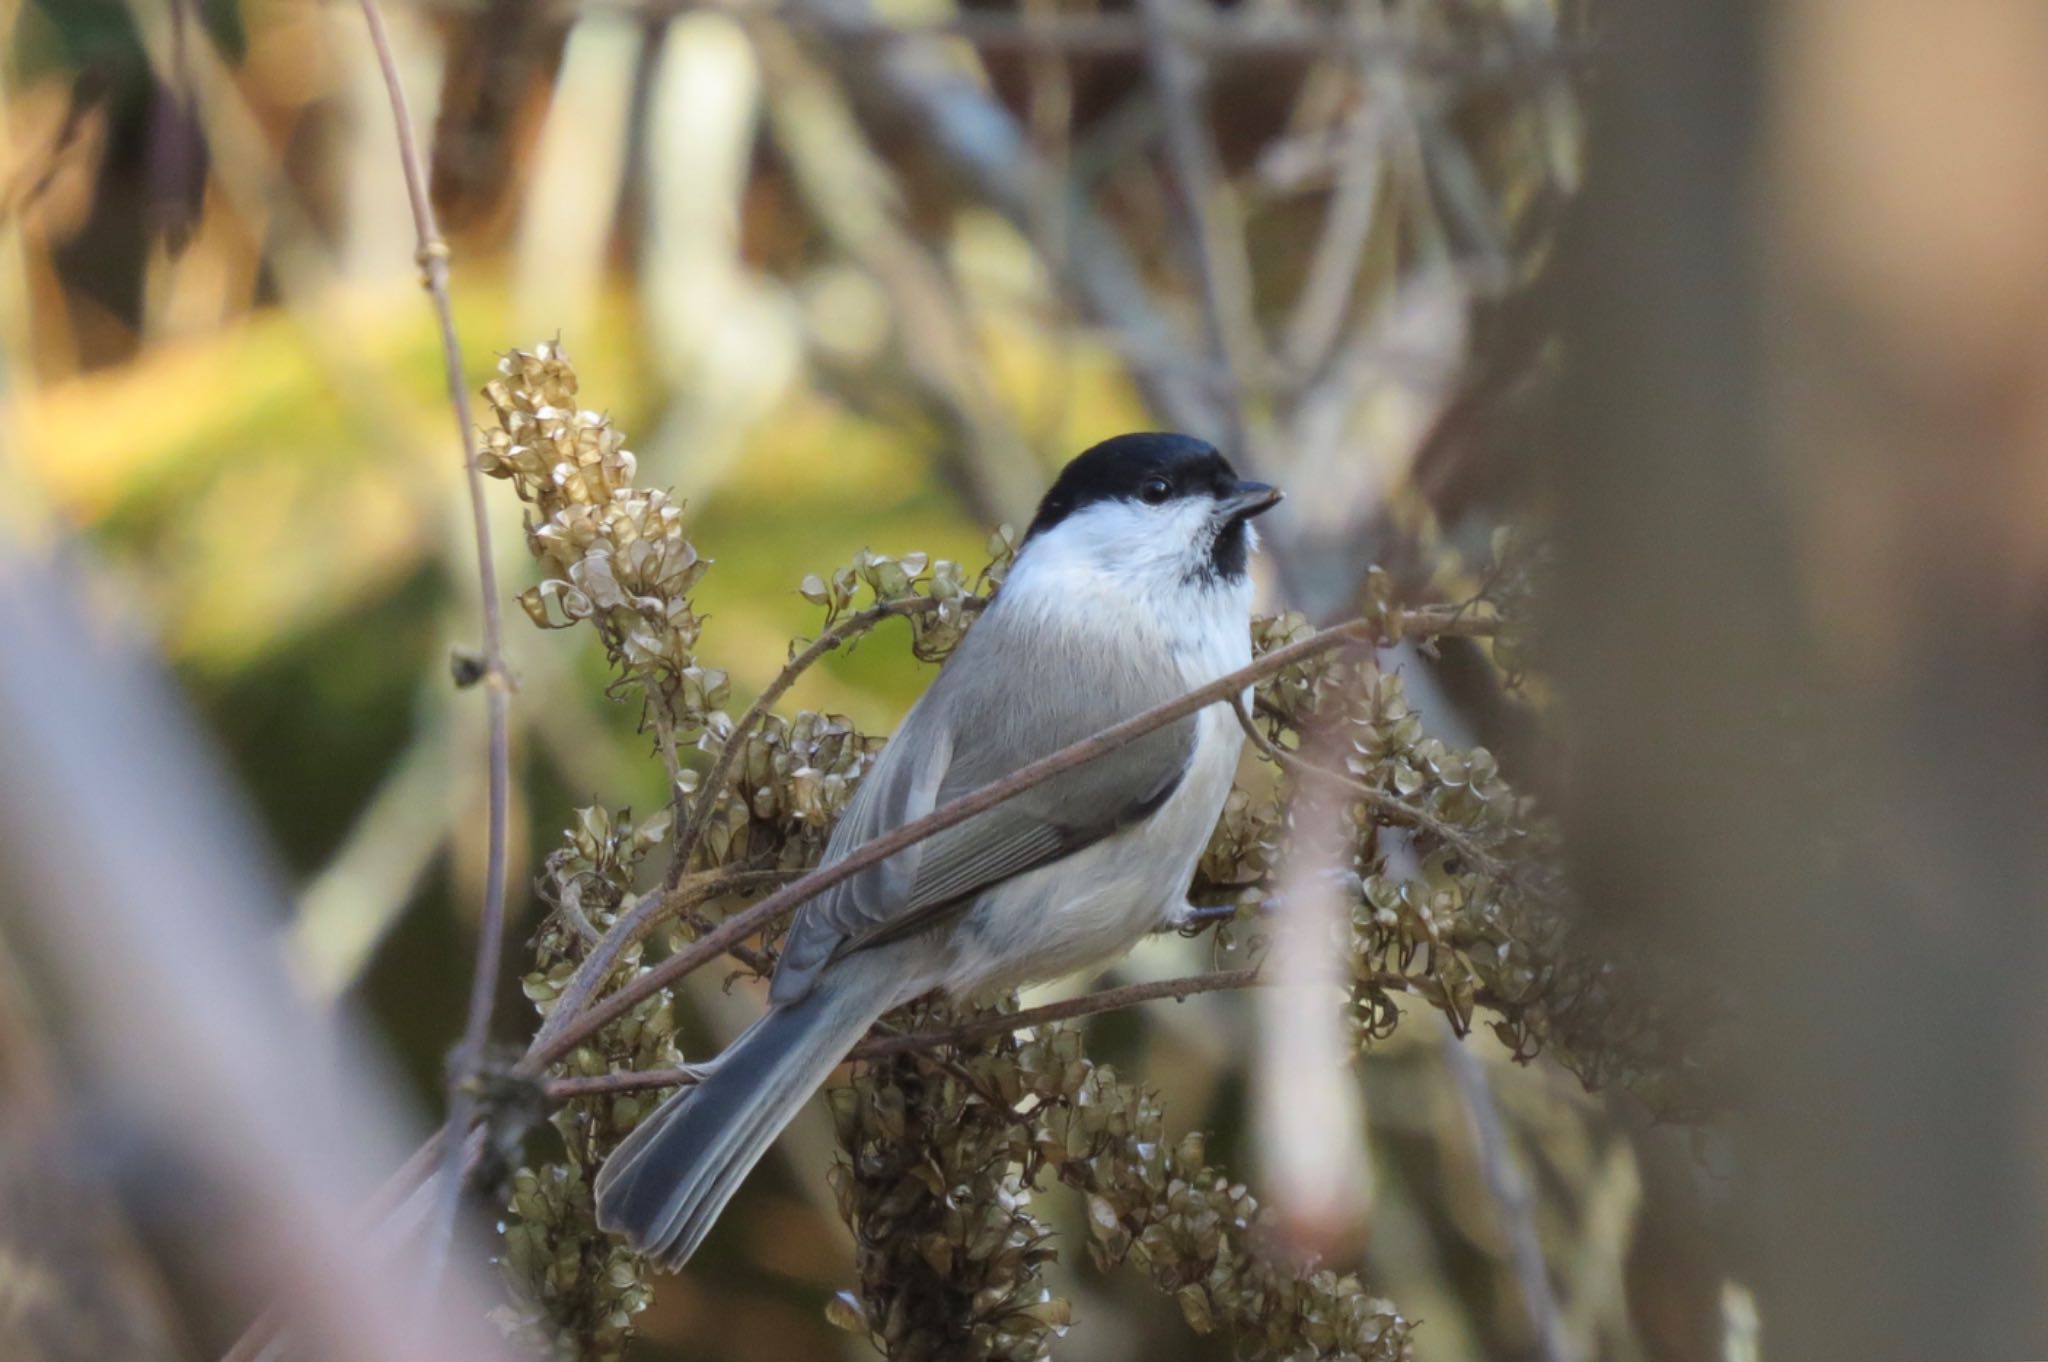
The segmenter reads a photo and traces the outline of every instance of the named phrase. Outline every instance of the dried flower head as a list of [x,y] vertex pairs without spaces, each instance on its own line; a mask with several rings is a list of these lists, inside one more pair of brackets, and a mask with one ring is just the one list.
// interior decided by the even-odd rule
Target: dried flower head
[[[1012,1083],[1018,1043],[1002,1036],[943,1060],[906,1054],[874,1065],[861,1081],[831,1090],[832,1106],[845,1161],[833,1167],[833,1181],[842,1212],[855,1228],[859,1296],[840,1311],[840,1323],[865,1331],[884,1355],[899,1362],[1039,1362],[1071,1320],[1071,1306],[1044,1287],[1039,1269],[1055,1255],[1050,1231],[1031,1211],[1044,1161],[1031,1138],[1031,1125],[997,1094]],[[929,1002],[903,1014],[906,1026],[944,1025],[966,1010]]]
[[[500,1324],[547,1356],[591,1362],[616,1362],[630,1338],[632,1318],[652,1301],[646,1262],[596,1228],[591,1186],[597,1167],[657,1101],[658,1093],[632,1093],[567,1102],[551,1118],[565,1151],[562,1161],[519,1168],[513,1175],[501,1266],[512,1300],[499,1314]],[[635,903],[633,884],[641,860],[667,837],[668,811],[636,823],[627,810],[579,809],[563,845],[548,857],[539,892],[555,911],[535,937],[535,968],[522,979],[523,990],[545,1017],[589,945]],[[575,1051],[558,1072],[589,1076],[621,1069],[668,1068],[680,1063],[672,1004],[668,995],[656,993]],[[621,953],[613,985],[622,985],[644,969],[640,944]]]
[[[631,682],[677,712],[679,737],[703,723],[707,696],[722,693],[724,676],[697,670],[694,653],[701,626],[688,595],[709,564],[682,533],[682,508],[664,492],[635,487],[636,460],[606,416],[576,406],[577,378],[558,344],[542,344],[532,352],[514,351],[499,361],[500,376],[483,389],[498,425],[487,433],[478,459],[483,473],[508,480],[531,509],[527,519],[528,546],[542,568],[542,580],[518,597],[530,618],[542,628],[560,628],[588,620],[597,630],[622,683]],[[680,694],[694,681],[696,696]]]
[[[862,549],[849,564],[828,574],[807,574],[798,589],[807,600],[826,609],[823,627],[829,630],[857,605],[880,606],[921,600],[933,602],[933,608],[907,615],[912,627],[912,654],[927,662],[942,662],[959,643],[978,612],[1000,584],[1017,552],[1017,539],[1012,527],[1003,525],[988,537],[989,562],[971,578],[959,563],[917,552],[894,557]],[[861,603],[861,588],[865,587],[871,599]]]

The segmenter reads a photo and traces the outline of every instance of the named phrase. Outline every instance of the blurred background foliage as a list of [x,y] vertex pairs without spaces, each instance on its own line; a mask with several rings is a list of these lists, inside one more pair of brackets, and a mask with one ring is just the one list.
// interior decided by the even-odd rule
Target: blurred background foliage
[[[558,335],[576,356],[586,396],[635,434],[644,485],[673,487],[710,572],[695,593],[707,655],[751,695],[818,620],[796,586],[868,547],[982,563],[991,526],[1021,520],[1059,462],[1103,435],[1161,424],[1201,426],[1298,494],[1273,526],[1290,603],[1331,615],[1376,559],[1413,595],[1468,595],[1522,489],[1503,428],[1544,372],[1542,333],[1526,317],[1554,213],[1577,180],[1576,7],[1553,0],[1414,0],[1346,6],[1246,3],[1192,20],[1184,46],[1202,60],[1211,199],[1196,230],[1135,9],[1059,3],[735,6],[451,0],[389,9],[400,65],[430,144],[471,388],[490,377],[497,352]],[[225,750],[298,886],[293,962],[309,990],[365,1001],[431,1105],[467,978],[483,823],[481,720],[450,688],[449,655],[477,630],[459,471],[383,93],[354,6],[310,0],[7,0],[0,140],[0,322],[9,526],[30,539],[82,535],[92,594],[154,636]],[[1702,1166],[1684,1140],[1545,1063],[1519,1068],[1483,1029],[1465,1043],[1484,1065],[1575,1356],[1714,1358],[1743,1337],[1741,1292],[1687,1244]],[[1362,1062],[1376,1187],[1371,1240],[1337,1262],[1401,1305],[1422,1361],[1556,1356],[1523,1308],[1510,1221],[1436,1016],[1425,1011]],[[850,1278],[851,1249],[824,1181],[830,1125],[816,1110],[753,1181],[687,1276],[661,1280],[636,1356],[762,1359],[861,1353],[826,1310]],[[588,643],[529,630],[513,610],[515,959],[539,918],[527,884],[579,805],[658,807],[662,769]],[[1094,1022],[1089,1053],[1159,1089],[1173,1129],[1210,1132],[1209,1159],[1246,1169],[1244,999],[1222,994]],[[1081,1323],[1055,1350],[1061,1357],[1225,1356],[1132,1274],[1091,1272],[1077,1248],[1056,1269]],[[788,700],[885,733],[928,679],[894,624],[809,672]],[[1528,728],[1482,653],[1405,656],[1425,720],[1517,759]],[[703,1050],[738,1028],[756,1002],[701,979],[682,1023]],[[961,88],[1014,120],[1014,164],[941,117]],[[492,497],[507,595],[532,580],[513,498]],[[1161,939],[1117,972],[1135,978],[1200,968],[1208,944]],[[1085,1206],[1055,1190],[1041,1212],[1078,1246]],[[187,1320],[202,1351],[240,1322]],[[500,1020],[531,1017],[509,970]],[[1062,41],[1025,39],[1029,22],[1070,25]]]

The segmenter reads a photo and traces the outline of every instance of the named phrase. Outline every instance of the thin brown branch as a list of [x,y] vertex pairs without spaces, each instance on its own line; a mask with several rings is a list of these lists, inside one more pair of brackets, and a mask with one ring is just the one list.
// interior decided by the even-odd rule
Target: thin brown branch
[[[847,1054],[848,1061],[862,1061],[974,1042],[1035,1027],[1111,1012],[1166,998],[1178,1001],[1199,994],[1269,986],[1275,982],[1255,966],[1130,985],[1091,993],[1010,1014],[991,1014],[948,1028],[920,1032],[871,1035]],[[546,1080],[542,1089],[551,1104],[582,1097],[683,1086],[697,1081],[694,1070],[679,1068],[655,1070],[624,1070],[600,1075]],[[1397,972],[1381,971],[1371,981],[1378,986],[1405,992],[1412,991],[1412,981]]]
[[[463,1036],[450,1064],[448,1130],[467,1130],[473,1110],[472,1081],[487,1039],[502,960],[506,907],[509,758],[508,679],[503,657],[501,617],[487,506],[477,454],[460,346],[448,290],[449,251],[436,222],[409,108],[377,0],[359,1],[391,107],[403,173],[418,241],[417,259],[439,326],[448,395],[462,445],[480,587],[489,755],[487,857],[484,895]],[[444,1260],[459,1197],[461,1141],[444,1137],[442,1200],[430,1228],[427,1265],[429,1292]]]
[[[1177,1001],[1196,994],[1253,987],[1263,982],[1258,968],[1244,968],[1119,987],[1016,1012],[979,1017],[955,1027],[922,1032],[874,1035],[854,1048],[846,1058],[857,1061],[970,1043],[1029,1028],[1122,1009],[1153,1000],[1171,998]],[[619,1071],[597,1076],[549,1080],[543,1087],[548,1101],[557,1102],[577,1097],[678,1086],[694,1081],[689,1069]]]
[[[1274,651],[1211,683],[1064,748],[860,846],[840,860],[818,868],[723,922],[718,928],[644,974],[542,1043],[537,1040],[513,1072],[531,1078],[650,995],[694,971],[729,947],[830,888],[904,849],[1075,767],[1095,759],[1213,703],[1223,701],[1265,677],[1334,649],[1430,633],[1432,625],[1448,621],[1448,611],[1397,611],[1382,625],[1360,619],[1341,624]],[[1466,620],[1459,625],[1479,633],[1490,621]]]
[[[748,736],[802,674],[825,655],[869,631],[886,619],[928,612],[939,608],[940,600],[920,597],[879,604],[845,617],[792,658],[742,715],[720,748],[719,755],[701,787],[686,826],[676,829],[671,863],[664,884],[671,891],[680,883],[689,859],[701,839],[717,799]],[[987,603],[980,597],[962,597],[963,608],[977,610]]]

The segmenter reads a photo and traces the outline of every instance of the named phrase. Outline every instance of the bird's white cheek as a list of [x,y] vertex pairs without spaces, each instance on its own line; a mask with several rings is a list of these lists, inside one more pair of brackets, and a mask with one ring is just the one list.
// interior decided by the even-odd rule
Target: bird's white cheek
[[1184,499],[1158,507],[1120,500],[1085,507],[1032,541],[1019,565],[1020,572],[1035,557],[1050,575],[1095,574],[1114,583],[1121,592],[1145,596],[1164,605],[1185,578],[1205,567],[1213,537],[1210,506],[1201,499]]

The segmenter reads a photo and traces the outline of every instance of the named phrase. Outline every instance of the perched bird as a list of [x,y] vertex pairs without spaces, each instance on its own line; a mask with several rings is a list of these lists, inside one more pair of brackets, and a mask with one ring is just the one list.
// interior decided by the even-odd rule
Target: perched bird
[[[672,1097],[633,1131],[601,1169],[595,1185],[598,1223],[672,1269],[691,1257],[749,1169],[879,1016],[935,988],[961,995],[1055,978],[1121,954],[1149,932],[1187,919],[1190,878],[1232,784],[1243,734],[1221,702],[1058,776],[886,859],[804,904],[793,922],[770,988],[770,1010],[707,1067],[700,1082]],[[1216,448],[1184,435],[1131,433],[1098,444],[1069,463],[1043,499],[1004,584],[862,781],[828,843],[826,862],[1049,754],[1250,663],[1248,559],[1257,539],[1248,521],[1281,499],[1276,488],[1239,478]]]

